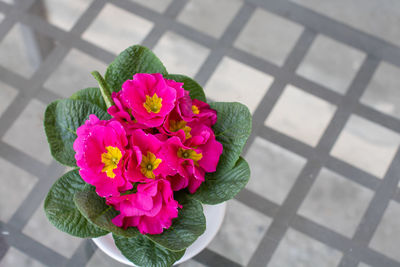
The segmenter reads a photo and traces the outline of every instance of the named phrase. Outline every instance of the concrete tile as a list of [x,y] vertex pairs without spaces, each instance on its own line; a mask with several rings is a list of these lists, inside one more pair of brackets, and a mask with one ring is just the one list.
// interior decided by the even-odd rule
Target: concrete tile
[[130,46],[141,43],[146,36],[151,30],[153,26],[153,23],[145,19],[113,5],[111,4],[106,4],[95,20],[93,22],[83,34],[82,38],[96,45],[116,54],[118,54]]
[[141,5],[154,10],[160,13],[164,12],[172,2],[172,0],[132,0],[130,1],[135,2]]
[[400,118],[400,68],[385,62],[382,62],[378,67],[361,99],[361,102],[372,107],[377,110],[387,114],[395,117]]
[[98,87],[97,82],[90,73],[94,70],[97,70],[104,75],[107,66],[103,63],[92,57],[76,49],[72,49],[45,83],[44,86],[51,91],[64,97],[69,97],[76,91],[89,87]]
[[[105,254],[102,250],[98,249],[96,251],[87,263],[86,266],[87,267],[110,267],[108,266],[117,267],[125,267],[128,266],[115,260],[109,256]],[[93,244],[94,246],[96,245],[94,244]]]
[[189,260],[187,261],[186,261],[183,263],[178,266],[180,267],[206,267],[206,265],[200,263],[194,260]]
[[201,65],[202,65],[209,53],[209,49],[187,39],[175,33],[171,32],[168,32],[164,34],[155,47],[153,51],[160,59],[163,63],[167,69],[169,73],[179,74],[183,74],[187,76],[192,77],[197,73]]
[[46,14],[46,18],[48,22],[56,26],[68,31],[73,27],[80,17],[89,6],[93,0],[82,0],[78,1],[60,0],[43,0],[43,5],[45,8]]
[[266,125],[312,146],[316,145],[324,132],[335,112],[336,106],[310,94],[306,93],[291,85],[288,85],[281,96],[268,117],[265,122]]
[[259,8],[257,8],[253,15],[240,34],[234,45],[236,47],[244,50],[254,55],[281,66],[292,49],[302,32],[303,27],[299,25],[274,14]]
[[380,178],[384,176],[396,152],[397,148],[400,143],[400,135],[388,129],[355,115],[352,115],[346,125],[335,144],[331,152],[332,155],[346,162],[355,166]]
[[400,204],[394,201],[390,201],[388,206],[380,223],[373,237],[369,246],[370,247],[384,254],[385,255],[398,261],[400,261],[400,255],[398,251],[398,241],[400,238],[400,224],[398,223],[398,219],[400,216]]
[[[353,79],[356,73],[360,67],[365,57],[364,53],[351,47],[338,42],[320,34],[315,40],[306,56],[297,71],[298,74],[315,82],[323,85],[339,93],[344,94],[347,90]],[[335,50],[335,54],[331,52]]]
[[31,51],[27,45],[25,41],[23,33],[24,29],[22,25],[18,23],[9,31],[0,43],[0,65],[26,78],[30,78],[36,70],[38,66],[34,61],[32,57]]
[[26,197],[30,192],[38,180],[38,178],[28,173],[14,165],[5,160],[0,157],[0,182],[3,186],[0,187],[0,220],[7,222],[12,216],[19,207]]
[[270,224],[272,219],[250,208],[235,200],[230,200],[228,203],[225,219],[219,232],[210,244],[208,248],[240,264],[246,266]]
[[[52,159],[43,126],[44,113],[46,106],[41,102],[35,99],[32,99],[13,124],[7,131],[3,137],[2,140],[8,144],[38,160],[48,165]],[[27,138],[27,130],[29,130],[29,138]]]
[[0,81],[0,117],[4,111],[5,111],[15,98],[17,96],[18,92],[19,91],[12,87],[11,87],[4,83]]
[[280,147],[261,138],[257,137],[250,148],[245,157],[249,163],[251,171],[251,177],[247,186],[247,189],[279,204],[283,203],[284,200],[291,189],[306,161],[305,159],[291,152]]
[[41,203],[36,211],[30,219],[26,226],[24,227],[22,232],[42,244],[68,258],[72,256],[77,248],[78,248],[83,239],[72,236],[59,230],[49,222],[44,212],[43,203]]
[[363,187],[358,184],[327,169],[322,169],[305,200],[299,210],[299,214],[350,238],[352,237],[366,210],[373,196],[373,191]]
[[288,229],[284,237],[281,241],[276,251],[268,265],[268,267],[278,267],[287,266],[306,267],[313,266],[336,267],[340,260],[342,253],[331,248],[320,242],[292,229]]
[[242,4],[243,0],[220,0],[216,1],[212,0],[190,0],[185,7],[178,17],[178,21],[183,23],[200,31],[210,35],[217,38],[221,36],[240,8]]
[[19,266],[40,267],[45,267],[45,265],[25,254],[17,249],[13,247],[10,247],[4,258],[2,258],[0,262],[0,266],[5,266],[3,267],[12,266],[18,267]]
[[290,0],[295,2],[333,19],[344,23],[352,27],[367,33],[374,35],[398,46],[400,45],[400,31],[399,27],[388,27],[388,25],[400,25],[400,2],[396,0],[387,0],[383,1],[379,0],[339,0],[331,1],[309,0]]
[[253,113],[272,83],[274,78],[251,67],[228,57],[224,57],[207,83],[204,87],[207,97],[208,97],[215,101],[222,101],[226,102],[235,101],[240,102],[248,106],[252,114]]

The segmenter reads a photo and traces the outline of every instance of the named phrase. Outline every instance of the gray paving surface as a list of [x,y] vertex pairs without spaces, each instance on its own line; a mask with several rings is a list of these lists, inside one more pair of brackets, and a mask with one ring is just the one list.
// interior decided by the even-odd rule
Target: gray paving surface
[[181,265],[185,267],[218,266],[306,266],[375,267],[400,266],[398,249],[400,242],[400,192],[399,187],[400,171],[400,10],[398,1],[358,0],[338,1],[292,0],[206,0],[0,0],[0,266],[123,266],[102,253],[91,241],[71,237],[55,229],[45,218],[42,207],[46,193],[56,178],[68,170],[51,160],[42,127],[43,113],[46,105],[56,99],[68,96],[82,88],[96,85],[89,72],[97,68],[101,73],[120,51],[131,44],[140,43],[153,49],[170,71],[193,76],[202,84],[210,100],[221,101],[239,101],[248,105],[253,115],[253,132],[244,154],[251,166],[252,176],[248,186],[233,200],[229,201],[223,228],[209,246],[195,258]]

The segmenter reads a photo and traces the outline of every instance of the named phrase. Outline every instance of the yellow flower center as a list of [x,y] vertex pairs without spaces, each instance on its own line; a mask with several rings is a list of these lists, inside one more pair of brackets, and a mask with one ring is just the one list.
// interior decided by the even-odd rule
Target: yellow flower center
[[187,149],[179,148],[177,154],[178,157],[185,159],[192,159],[197,167],[198,165],[197,161],[201,160],[202,157],[202,153],[198,153],[195,151],[191,149]]
[[106,148],[107,152],[102,153],[101,158],[102,163],[104,163],[104,168],[103,166],[102,172],[106,172],[106,175],[110,178],[114,178],[115,176],[115,172],[114,174],[113,170],[116,169],[119,162],[122,157],[122,154],[118,147],[108,146]]
[[153,179],[155,179],[155,176],[153,172],[159,165],[162,161],[161,159],[157,158],[156,157],[153,153],[148,151],[147,154],[147,156],[143,156],[142,159],[140,166],[141,164],[141,170],[142,174],[148,178]]
[[155,113],[159,113],[161,109],[162,105],[162,98],[159,98],[155,92],[154,94],[151,98],[149,95],[146,95],[146,100],[144,104],[143,102],[143,105],[147,111],[147,112],[151,113],[151,112]]
[[192,112],[195,114],[199,114],[199,110],[197,106],[193,105],[192,106]]
[[183,121],[180,121],[170,120],[170,131],[175,132],[182,129],[185,133],[185,138],[188,139],[192,137],[190,133],[192,127],[186,126],[187,122],[182,120]]

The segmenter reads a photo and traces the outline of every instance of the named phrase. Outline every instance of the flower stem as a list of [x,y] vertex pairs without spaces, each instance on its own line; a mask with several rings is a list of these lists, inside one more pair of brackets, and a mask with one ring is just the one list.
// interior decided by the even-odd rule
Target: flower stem
[[98,71],[96,71],[90,72],[97,81],[99,85],[101,93],[108,109],[110,107],[115,104],[113,102],[113,101],[111,97],[110,90],[107,83]]

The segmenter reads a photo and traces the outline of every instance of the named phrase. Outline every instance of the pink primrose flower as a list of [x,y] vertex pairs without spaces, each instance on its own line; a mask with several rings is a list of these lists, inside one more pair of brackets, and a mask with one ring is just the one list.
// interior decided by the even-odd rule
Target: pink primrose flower
[[202,123],[210,127],[216,123],[217,119],[217,114],[215,110],[210,108],[209,104],[206,103],[196,99],[193,99],[191,108],[193,113],[193,120],[197,123]]
[[223,151],[223,145],[216,140],[213,130],[205,125],[200,124],[194,127],[191,132],[193,135],[193,137],[184,143],[187,147],[196,148],[204,155],[198,162],[199,166],[207,172],[212,172],[216,171],[216,168],[220,157]]
[[157,127],[162,124],[167,114],[174,108],[176,99],[177,91],[175,88],[169,86],[161,74],[157,73],[153,74],[142,73],[138,73],[133,76],[133,80],[128,80],[123,83],[121,93],[119,98],[123,104],[131,113],[137,122],[148,127]]
[[132,185],[124,178],[124,163],[129,155],[126,150],[128,142],[125,131],[121,124],[117,121],[113,120],[105,121],[99,120],[93,113],[86,122],[76,130],[78,136],[73,145],[75,152],[75,157],[77,164],[80,168],[80,175],[84,181],[96,187],[96,191],[101,197],[105,197],[119,195],[119,191],[124,191],[132,188]]
[[221,154],[223,149],[222,145],[216,140],[213,131],[208,127],[204,125],[194,126],[192,132],[193,136],[184,143],[177,137],[172,137],[166,141],[162,149],[161,153],[164,157],[169,159],[168,163],[170,168],[176,171],[178,175],[168,176],[167,179],[171,182],[173,190],[179,190],[188,187],[190,193],[194,193],[205,179],[205,172],[215,172]]
[[107,204],[112,206],[121,213],[111,220],[116,226],[125,228],[130,227],[137,227],[142,234],[159,234],[164,231],[162,230],[170,227],[174,218],[178,217],[178,207],[180,206],[176,200],[174,200],[170,184],[167,180],[155,180],[145,184],[139,184],[137,187],[137,192],[132,194],[107,198]]
[[142,129],[138,129],[133,131],[129,141],[129,146],[133,152],[126,167],[126,175],[131,182],[149,182],[152,180],[167,176],[168,175],[172,175],[176,172],[168,167],[168,163],[169,159],[164,157],[160,152],[164,142],[160,140],[154,135],[145,133]]
[[180,114],[176,108],[171,111],[171,112],[167,117],[162,127],[159,127],[159,131],[169,136],[177,136],[183,142],[188,139],[192,137],[191,132],[192,126],[190,121],[191,119],[189,121],[184,119]]
[[126,106],[124,101],[121,98],[122,91],[121,91],[117,93],[113,92],[111,96],[115,104],[109,108],[108,108],[107,112],[114,118],[120,122],[124,127],[128,135],[129,134],[134,130],[137,129],[143,129],[147,128],[147,126],[143,124],[137,122],[133,116],[131,110]]

